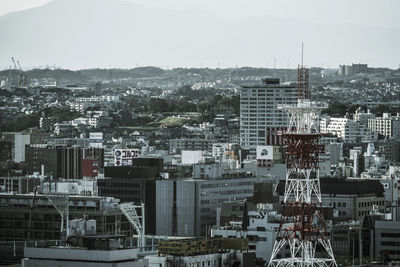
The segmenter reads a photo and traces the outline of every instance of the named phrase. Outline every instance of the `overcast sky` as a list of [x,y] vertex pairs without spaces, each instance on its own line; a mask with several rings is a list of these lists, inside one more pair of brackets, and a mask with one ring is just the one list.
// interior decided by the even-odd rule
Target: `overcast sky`
[[[199,9],[203,9],[214,12],[227,18],[235,20],[255,16],[271,15],[280,18],[294,18],[292,19],[329,24],[350,24],[391,28],[400,28],[400,0],[291,0],[125,0],[135,3],[147,6],[158,7],[156,6],[178,9],[194,8]],[[54,0],[0,0],[0,16],[12,12],[36,7]]]
[[[21,59],[25,66],[33,66],[47,64],[58,64],[63,67],[78,68],[107,66],[126,67],[138,65],[199,66],[215,66],[221,62],[221,67],[244,66],[263,66],[272,67],[276,57],[278,67],[295,67],[300,62],[299,58],[301,42],[305,42],[307,63],[313,66],[331,67],[357,62],[370,64],[371,66],[397,68],[400,62],[400,54],[397,47],[400,40],[400,0],[123,0],[131,3],[150,8],[141,21],[135,21],[134,12],[128,14],[129,20],[125,29],[118,22],[122,17],[109,9],[110,16],[93,19],[93,10],[101,9],[101,1],[88,1],[83,18],[88,17],[96,26],[84,31],[89,24],[70,15],[63,19],[62,14],[75,14],[75,9],[86,7],[82,1],[66,0],[57,14],[54,29],[46,22],[55,12],[37,13],[36,17],[27,11],[11,22],[0,24],[0,31],[2,38],[0,45],[0,69],[8,64],[12,55]],[[140,28],[153,29],[144,21],[154,16],[165,19],[167,25],[175,18],[165,17],[157,12],[175,13],[169,10],[179,10],[178,14],[203,14],[206,22],[205,38],[192,37],[195,41],[188,45],[178,48],[179,43],[174,43],[174,39],[190,36],[196,26],[196,22],[187,23],[186,28],[180,26],[182,37],[168,29],[172,39],[155,39],[154,35],[163,36],[164,32],[151,35],[151,32],[140,33]],[[42,6],[50,2],[56,2],[62,0],[0,0],[0,16],[15,12]],[[104,39],[99,43],[105,46],[99,47],[93,40],[106,34],[117,35],[115,39]],[[183,51],[195,43],[205,46],[193,47],[198,52]],[[74,50],[86,45],[91,48],[80,54]],[[163,45],[150,48],[151,43],[164,41]],[[74,38],[82,42],[67,45]],[[110,40],[114,40],[115,46],[106,45]],[[149,44],[140,45],[139,41],[147,40]],[[113,25],[112,29],[107,33],[108,23]],[[124,34],[118,35],[118,29],[124,29]],[[131,35],[141,33],[139,40]],[[253,42],[243,42],[244,36]],[[241,25],[250,26],[239,31]],[[30,29],[31,24],[37,24],[36,28]],[[97,33],[93,37],[86,34]],[[215,39],[215,44],[207,39]],[[231,31],[222,31],[231,27]],[[111,0],[113,5],[118,0]],[[107,19],[111,20],[102,26]],[[212,24],[215,19],[218,24]],[[210,47],[205,43],[210,41]],[[224,48],[224,43],[230,44]],[[259,39],[260,34],[265,36]],[[131,30],[134,25],[138,27]]]

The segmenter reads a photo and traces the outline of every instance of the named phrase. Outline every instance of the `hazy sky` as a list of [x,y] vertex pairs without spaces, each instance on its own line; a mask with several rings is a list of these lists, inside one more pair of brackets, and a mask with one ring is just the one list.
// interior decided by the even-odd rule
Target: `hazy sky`
[[[25,67],[43,66],[47,64],[70,68],[106,67],[110,66],[123,67],[154,65],[165,67],[195,67],[206,66],[213,67],[254,66],[286,68],[295,68],[300,61],[300,43],[305,42],[305,63],[310,66],[336,67],[340,64],[367,63],[371,66],[398,68],[400,63],[400,53],[398,49],[400,41],[400,0],[84,0],[0,0],[0,55],[0,69],[9,67],[11,55],[19,59]],[[8,15],[11,12],[33,9]]]
[[[235,20],[253,16],[271,15],[280,18],[289,18],[300,20],[329,24],[350,24],[391,28],[400,28],[400,0],[125,0],[127,1],[147,6],[157,7],[158,6],[176,9],[183,9],[190,8],[203,9],[214,12],[227,18]],[[0,16],[7,13],[36,7],[55,0],[0,0]]]

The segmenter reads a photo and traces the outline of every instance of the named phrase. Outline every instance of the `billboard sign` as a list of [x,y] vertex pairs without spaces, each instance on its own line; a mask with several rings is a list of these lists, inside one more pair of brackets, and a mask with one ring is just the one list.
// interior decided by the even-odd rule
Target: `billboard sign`
[[273,146],[257,146],[256,150],[257,160],[272,160],[273,158]]
[[139,157],[140,153],[140,150],[138,149],[114,149],[114,158],[115,166],[123,166],[132,165],[132,159],[135,158]]

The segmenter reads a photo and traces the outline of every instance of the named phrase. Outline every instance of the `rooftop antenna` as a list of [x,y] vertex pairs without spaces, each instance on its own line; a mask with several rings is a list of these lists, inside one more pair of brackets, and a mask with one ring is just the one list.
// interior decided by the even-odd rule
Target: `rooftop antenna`
[[303,63],[304,49],[304,43],[302,43],[301,56],[301,66],[303,69]]

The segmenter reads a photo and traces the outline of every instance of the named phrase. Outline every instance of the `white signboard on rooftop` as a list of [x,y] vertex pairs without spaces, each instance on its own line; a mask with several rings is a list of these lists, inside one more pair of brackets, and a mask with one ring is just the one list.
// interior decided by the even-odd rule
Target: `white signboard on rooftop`
[[272,160],[273,158],[273,146],[257,146],[256,153],[257,157],[257,160]]

